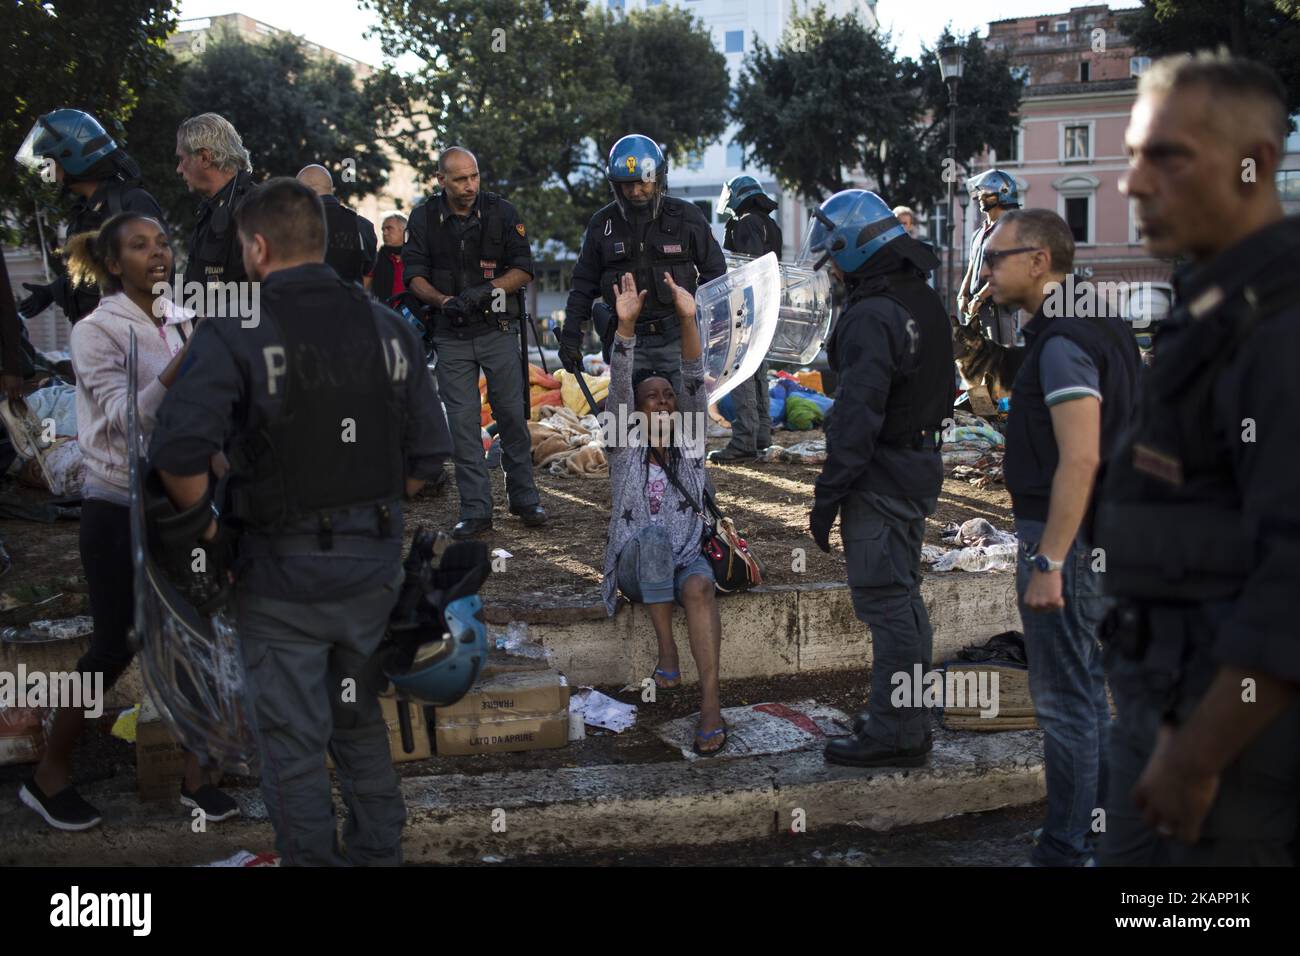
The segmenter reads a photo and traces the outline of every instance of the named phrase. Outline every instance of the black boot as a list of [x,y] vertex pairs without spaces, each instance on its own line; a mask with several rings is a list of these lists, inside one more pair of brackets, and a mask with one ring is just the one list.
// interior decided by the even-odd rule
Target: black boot
[[857,735],[832,739],[825,748],[824,755],[827,762],[854,767],[914,767],[924,765],[928,754],[932,748],[932,736],[927,732],[925,740],[918,748],[902,750],[889,747],[869,738]]

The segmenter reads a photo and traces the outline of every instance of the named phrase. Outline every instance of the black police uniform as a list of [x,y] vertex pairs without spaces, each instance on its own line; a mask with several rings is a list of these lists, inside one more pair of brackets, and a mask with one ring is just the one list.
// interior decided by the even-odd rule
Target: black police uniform
[[217,282],[239,282],[246,279],[242,258],[242,250],[235,222],[235,214],[244,197],[254,186],[250,172],[240,169],[233,178],[214,195],[203,200],[188,251],[189,257],[184,275],[185,284]]
[[[121,212],[133,212],[162,221],[162,211],[153,196],[133,180],[108,179],[101,182],[89,198],[78,197],[72,207],[67,233],[69,237],[83,233],[96,231],[109,219]],[[65,272],[61,272],[50,287],[54,303],[59,306],[70,321],[74,323],[95,309],[100,299],[98,289],[92,286],[75,286]],[[55,267],[61,270],[66,268],[60,258]]]
[[377,254],[378,243],[374,225],[367,219],[344,205],[333,195],[320,196],[325,214],[327,237],[325,260],[344,280],[360,283],[373,270]]
[[[737,388],[732,394],[736,413],[732,423],[733,435],[721,456],[724,460],[729,455],[751,455],[771,444],[771,420],[768,381],[768,363],[762,362],[754,376],[751,384]],[[730,252],[757,258],[770,252],[780,258],[783,245],[781,229],[767,214],[758,210],[751,198],[744,206],[742,213],[726,222],[723,248]]]
[[[653,367],[666,374],[675,390],[680,390],[680,330],[672,295],[662,276],[668,271],[676,284],[694,293],[699,285],[725,274],[727,263],[702,211],[692,203],[665,196],[658,216],[652,219],[647,208],[643,213],[632,206],[631,223],[623,214],[616,200],[598,210],[586,229],[568,297],[562,340],[580,347],[594,301],[600,296],[612,311],[615,301],[614,287],[624,273],[633,273],[638,290],[649,290],[636,326],[635,371]],[[603,334],[607,358],[617,322],[611,320]]]
[[952,411],[952,339],[942,300],[926,284],[925,273],[938,266],[932,254],[906,236],[888,244],[856,275],[847,277],[848,301],[827,342],[828,361],[837,378],[835,404],[826,421],[827,459],[815,486],[814,524],[821,518],[827,530],[838,507],[855,615],[870,626],[873,638],[872,684],[866,722],[850,749],[870,747],[877,756],[902,751],[915,754],[929,749],[927,719],[922,707],[892,707],[892,675],[931,668],[932,633],[920,592],[920,557],[925,517],[934,512],[943,477],[938,434]]
[[1160,837],[1144,824],[1130,794],[1152,753],[1160,722],[1182,723],[1193,712],[1221,666],[1234,666],[1300,684],[1300,635],[1295,622],[1295,597],[1300,554],[1300,515],[1293,419],[1300,402],[1300,218],[1292,217],[1258,231],[1209,262],[1180,271],[1175,280],[1178,308],[1157,330],[1155,365],[1144,371],[1137,424],[1122,444],[1104,480],[1096,521],[1098,541],[1106,556],[1105,588],[1120,603],[1105,627],[1108,675],[1119,712],[1112,739],[1107,825],[1102,842],[1103,864],[1295,865],[1300,814],[1300,705],[1293,706],[1257,737],[1221,775],[1217,796],[1194,847]]
[[[539,499],[532,471],[531,442],[524,410],[527,391],[520,337],[522,290],[514,294],[485,295],[477,308],[466,313],[435,309],[433,338],[438,357],[435,371],[453,438],[461,520],[491,520],[493,510],[492,491],[481,440],[481,401],[478,383],[481,368],[487,383],[487,393],[498,427],[510,510],[518,512],[538,507]],[[460,296],[518,268],[533,276],[531,254],[524,226],[514,206],[494,193],[480,192],[468,216],[455,215],[444,193],[412,211],[402,258],[404,283],[409,290],[414,279],[421,276],[443,295]]]
[[[183,370],[160,407],[149,453],[153,467],[178,475],[206,474],[211,455],[224,449],[230,462],[222,524],[239,530],[235,608],[262,753],[263,793],[284,863],[398,863],[404,812],[378,699],[368,685],[366,666],[385,631],[401,579],[403,478],[432,478],[451,447],[418,337],[400,318],[321,262],[276,271],[261,282],[259,322],[250,326],[235,318],[210,318],[197,326]],[[327,746],[338,767],[351,816],[345,827],[346,859],[337,848],[325,754]]]

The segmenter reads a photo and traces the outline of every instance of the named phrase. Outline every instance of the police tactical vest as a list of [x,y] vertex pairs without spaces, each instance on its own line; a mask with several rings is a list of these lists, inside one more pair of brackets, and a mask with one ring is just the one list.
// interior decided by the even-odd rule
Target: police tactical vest
[[337,202],[323,203],[327,232],[325,260],[344,280],[359,283],[364,279],[369,263],[360,229],[359,215]]
[[[201,212],[190,250],[190,257],[185,274],[185,281],[198,283],[240,281],[245,278],[235,220],[235,214],[244,198],[254,187],[251,176],[246,170],[241,170]],[[220,198],[223,194],[226,198],[223,203]]]
[[[452,296],[500,277],[508,271],[503,262],[506,250],[506,225],[499,198],[495,193],[483,192],[480,197],[479,217],[459,235],[453,217],[445,213],[442,200],[436,196],[425,203],[426,228],[432,265],[431,272],[432,283],[437,290]],[[521,314],[520,296],[516,293],[506,296],[504,313],[492,313],[490,298],[485,307],[482,319],[486,323],[501,316],[516,318]]]
[[273,534],[314,515],[319,550],[334,549],[332,512],[368,505],[376,507],[378,535],[388,535],[389,506],[404,493],[404,468],[401,440],[405,412],[395,393],[407,363],[396,342],[382,341],[368,300],[359,288],[341,280],[312,287],[306,294],[298,285],[291,296],[273,285],[262,286],[262,321],[271,323],[277,344],[265,346],[251,361],[266,363],[266,395],[254,397],[247,429],[232,444],[230,455],[232,469],[227,490],[228,512],[247,530]]
[[[783,243],[781,230],[766,213],[748,212],[741,216],[726,221],[724,239],[724,249],[736,253],[753,256],[757,258],[770,252],[780,258]],[[738,248],[737,236],[745,240],[757,238],[762,249]],[[749,241],[744,241],[743,245],[749,245]]]
[[878,439],[881,444],[917,448],[933,438],[953,412],[953,354],[949,320],[938,296],[916,272],[897,272],[861,281],[851,290],[845,314],[836,324],[827,343],[827,353],[834,367],[839,367],[837,358],[839,331],[857,303],[873,296],[883,296],[897,302],[911,318],[907,333],[917,339],[915,358],[910,368],[899,368],[891,384],[882,427]]
[[[1130,423],[1137,395],[1141,365],[1135,338],[1119,317],[1083,318],[1060,316],[1049,319],[1040,314],[1030,325],[1027,335],[1031,340],[1013,385],[1007,426],[1004,480],[1013,501],[1013,512],[1019,517],[1045,522],[1053,478],[1060,456],[1040,377],[1039,358],[1047,342],[1061,335],[1088,353],[1099,373],[1100,389],[1104,398],[1101,405],[1102,460],[1108,458],[1121,434]],[[1091,510],[1082,527],[1085,538],[1091,535]]]
[[1243,275],[1223,276],[1217,288],[1222,301],[1207,308],[1196,309],[1206,294],[1178,304],[1174,315],[1156,335],[1156,363],[1145,372],[1136,424],[1124,437],[1102,480],[1095,535],[1107,558],[1106,589],[1109,594],[1158,602],[1200,602],[1229,599],[1238,595],[1256,560],[1256,544],[1245,528],[1234,459],[1224,442],[1240,438],[1223,436],[1216,428],[1216,386],[1257,326],[1288,311],[1293,319],[1300,296],[1300,278],[1294,267],[1300,252],[1300,227]]
[[629,224],[615,203],[610,203],[598,215],[595,235],[588,238],[598,243],[601,268],[600,284],[601,296],[612,309],[615,304],[614,287],[624,273],[631,272],[635,278],[637,290],[650,290],[635,328],[638,335],[663,335],[675,340],[680,334],[672,292],[662,278],[664,272],[670,273],[675,283],[694,294],[698,285],[698,270],[692,254],[691,237],[683,219],[684,203],[680,200],[665,197],[659,216],[647,223]]

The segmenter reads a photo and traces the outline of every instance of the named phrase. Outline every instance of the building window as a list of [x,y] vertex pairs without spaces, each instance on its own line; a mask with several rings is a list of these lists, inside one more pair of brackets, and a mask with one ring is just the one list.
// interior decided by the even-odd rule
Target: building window
[[1134,56],[1130,58],[1130,78],[1140,77],[1151,65],[1151,58],[1148,56]]
[[1088,231],[1090,197],[1083,196],[1065,198],[1066,221],[1077,244],[1085,244],[1091,241]]
[[700,171],[703,167],[703,152],[698,150],[689,152],[686,161],[686,168],[690,171]]
[[1045,20],[1039,20],[1036,25],[1037,33],[1044,34],[1049,32],[1049,23]]
[[1069,29],[1069,20],[1057,20],[1055,23],[1055,33],[1068,33]]
[[1284,202],[1300,202],[1300,170],[1287,170],[1276,173],[1276,181],[1280,199]]
[[738,169],[743,167],[743,148],[738,142],[732,142],[727,146],[726,162],[728,168],[734,168]]
[[1013,65],[1010,69],[1013,78],[1020,81],[1026,86],[1030,85],[1031,79],[1031,68],[1027,65]]
[[1285,141],[1284,151],[1288,153],[1300,153],[1300,112],[1290,117],[1292,124],[1296,128],[1296,132],[1289,133]]
[[1087,61],[1082,61],[1079,65],[1079,81],[1085,83],[1090,81],[1090,63]]
[[708,222],[713,223],[713,205],[711,200],[693,200],[693,202],[704,214]]
[[744,46],[744,30],[735,30],[725,32],[725,53],[736,53],[743,52]]
[[1064,132],[1064,161],[1071,161],[1086,160],[1090,158],[1089,126],[1081,125],[1077,126],[1066,126]]

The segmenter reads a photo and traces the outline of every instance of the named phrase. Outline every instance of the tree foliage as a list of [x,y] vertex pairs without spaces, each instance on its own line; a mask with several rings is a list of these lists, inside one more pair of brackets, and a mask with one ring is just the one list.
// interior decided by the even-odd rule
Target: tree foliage
[[477,154],[484,187],[501,193],[518,206],[535,240],[557,240],[574,249],[589,218],[610,196],[601,175],[604,155],[619,135],[642,131],[664,144],[671,166],[724,131],[728,81],[725,58],[713,48],[709,35],[689,12],[667,6],[617,17],[582,0],[363,0],[381,16],[376,32],[390,58],[413,52],[424,60],[423,67],[410,77],[387,72],[379,83],[395,126],[387,140],[433,189],[438,148],[458,143]]
[[1120,22],[1140,53],[1154,57],[1226,46],[1235,54],[1259,61],[1277,71],[1287,90],[1288,114],[1300,113],[1300,0],[1144,0],[1141,8],[1123,17]]
[[116,0],[111,5],[95,0],[6,0],[0,22],[0,49],[5,67],[0,73],[0,167],[0,208],[16,221],[19,233],[31,240],[35,235],[34,208],[38,202],[61,213],[69,201],[54,187],[42,184],[38,177],[15,173],[13,157],[38,117],[56,108],[71,107],[93,112],[112,136],[123,137],[123,125],[138,105],[140,90],[168,59],[164,39],[175,27],[176,0]]
[[[926,206],[947,191],[943,175],[948,139],[948,94],[930,49],[920,61],[897,57],[888,36],[868,29],[857,16],[832,16],[819,6],[806,15],[794,17],[775,49],[760,41],[746,59],[731,114],[739,126],[737,138],[749,153],[805,198],[815,201],[843,188],[860,169],[890,203]],[[1021,89],[1004,54],[990,52],[974,33],[960,42],[965,54],[965,71],[958,90],[957,162],[1008,140],[1016,123]],[[935,48],[953,40],[945,31]]]

